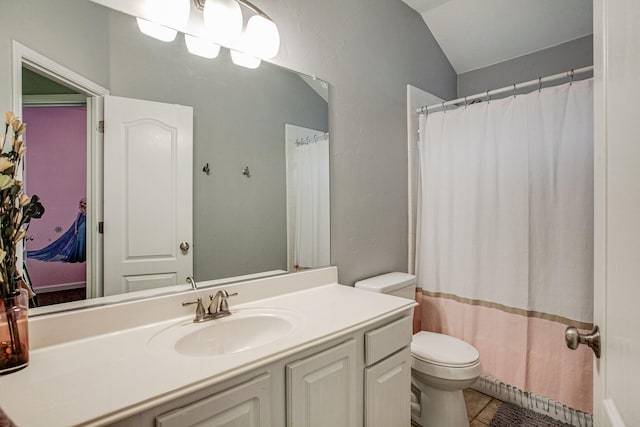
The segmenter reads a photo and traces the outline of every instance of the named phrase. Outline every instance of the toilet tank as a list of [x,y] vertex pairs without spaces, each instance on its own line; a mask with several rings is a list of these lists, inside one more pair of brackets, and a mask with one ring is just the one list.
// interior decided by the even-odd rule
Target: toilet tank
[[415,276],[407,273],[397,272],[392,272],[362,280],[355,283],[355,287],[366,290],[381,293],[383,293],[415,300],[416,278]]

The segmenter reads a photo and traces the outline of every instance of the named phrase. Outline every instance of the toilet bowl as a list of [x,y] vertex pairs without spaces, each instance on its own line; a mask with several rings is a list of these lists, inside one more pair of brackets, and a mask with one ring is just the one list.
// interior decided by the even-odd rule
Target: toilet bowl
[[424,427],[448,426],[455,427],[469,427],[468,419],[462,390],[474,384],[482,372],[478,351],[468,343],[453,337],[436,333],[422,331],[415,334],[411,345],[412,361],[412,383],[417,402],[412,405],[412,419]]
[[[468,427],[469,424],[462,390],[474,384],[482,372],[478,351],[471,345],[460,339],[442,334],[424,331],[414,334],[411,346],[412,366],[412,394],[411,398],[412,420],[423,427]],[[396,272],[370,278],[356,283],[356,288],[414,299],[416,282],[415,276],[405,273]]]

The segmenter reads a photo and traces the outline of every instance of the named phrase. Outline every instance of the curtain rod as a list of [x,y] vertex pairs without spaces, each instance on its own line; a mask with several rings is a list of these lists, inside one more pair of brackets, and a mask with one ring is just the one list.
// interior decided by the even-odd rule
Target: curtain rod
[[491,96],[504,93],[511,91],[515,92],[520,89],[537,85],[541,89],[543,83],[559,80],[565,78],[569,78],[569,82],[572,82],[575,75],[593,71],[594,67],[592,66],[585,67],[560,73],[553,75],[536,79],[521,83],[515,84],[502,88],[488,91],[474,95],[462,97],[454,100],[428,106],[423,106],[416,109],[416,113],[422,114],[434,109],[441,108],[445,110],[447,106],[464,103],[465,104],[471,101],[484,98],[490,100]]
[[301,138],[296,139],[295,144],[296,145],[304,145],[317,142],[320,139],[328,138],[329,134],[327,131],[326,133],[313,135],[313,136]]

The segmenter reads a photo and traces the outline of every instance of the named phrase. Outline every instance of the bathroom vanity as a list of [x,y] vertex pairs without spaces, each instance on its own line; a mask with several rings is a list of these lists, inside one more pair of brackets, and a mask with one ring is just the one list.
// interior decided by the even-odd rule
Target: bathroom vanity
[[239,296],[229,299],[232,315],[202,323],[193,323],[194,306],[182,307],[182,302],[201,297],[206,302],[217,287],[122,304],[34,318],[31,323],[31,360],[28,368],[0,379],[0,401],[3,409],[20,426],[114,425],[121,426],[187,426],[207,422],[213,425],[288,426],[324,425],[329,426],[381,426],[410,424],[410,350],[413,301],[338,285],[335,267],[227,285],[224,289]]

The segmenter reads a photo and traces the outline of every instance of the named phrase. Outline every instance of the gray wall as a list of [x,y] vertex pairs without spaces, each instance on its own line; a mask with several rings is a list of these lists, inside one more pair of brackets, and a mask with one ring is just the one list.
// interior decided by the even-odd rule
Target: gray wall
[[[193,106],[194,111],[194,273],[196,280],[209,280],[278,269],[287,270],[285,122],[328,132],[328,104],[296,74],[265,62],[256,71],[242,68],[232,64],[227,50],[214,60],[207,60],[189,54],[181,38],[173,43],[163,43],[142,35],[132,17],[112,12],[110,33],[111,71],[110,90],[115,95]],[[240,173],[245,166],[249,166],[252,178],[247,178]],[[201,169],[208,162],[212,173],[205,175]]]
[[308,74],[314,74],[330,82],[331,182],[331,262],[339,267],[339,283],[350,284],[359,279],[385,272],[407,270],[407,147],[406,84],[412,84],[445,99],[453,99],[456,93],[456,74],[419,15],[400,0],[346,0],[267,0],[256,3],[279,25],[282,45],[275,62]]
[[[0,11],[3,21],[0,27],[0,108],[4,111],[12,109],[11,96],[11,40],[15,39],[24,45],[46,55],[54,61],[64,64],[69,68],[84,76],[90,76],[95,83],[107,87],[109,83],[109,57],[103,53],[107,42],[109,21],[100,7],[84,0],[24,0],[16,1],[0,0]],[[76,15],[67,11],[76,10],[85,18],[79,20]],[[65,48],[71,43],[76,47],[73,51]],[[40,23],[36,26],[32,25],[33,20]]]
[[[331,185],[332,263],[338,266],[340,283],[351,284],[358,279],[389,271],[407,271],[407,182],[406,85],[412,84],[447,100],[456,96],[456,74],[419,15],[401,1],[377,0],[346,1],[342,0],[261,0],[256,3],[278,23],[282,42],[280,52],[273,62],[331,82],[331,104],[329,112],[331,139]],[[21,25],[20,38],[24,43],[109,88],[109,60],[94,40],[107,34],[105,22],[76,18],[74,13],[53,13],[96,8],[83,0],[25,0],[10,2],[2,0],[3,15],[13,9],[22,13],[14,25]],[[0,107],[10,109],[10,68],[5,61],[0,70]],[[10,45],[6,31],[8,20],[0,28],[0,58],[10,58]],[[30,27],[28,23],[32,13],[49,19],[47,24],[39,28]],[[70,40],[82,43],[82,47],[71,53],[62,52],[62,47]],[[44,42],[30,42],[36,37],[29,32],[48,35]],[[261,120],[261,111],[247,111],[257,119]],[[60,35],[60,27],[69,30],[69,36]],[[235,73],[251,73],[237,67]],[[149,69],[150,74],[163,69]],[[229,55],[225,49],[220,55]]]
[[[487,67],[458,75],[457,97],[461,97],[473,95],[495,89],[551,75],[586,66],[593,65],[593,36],[590,35],[546,49]],[[591,76],[583,75],[582,78]]]

